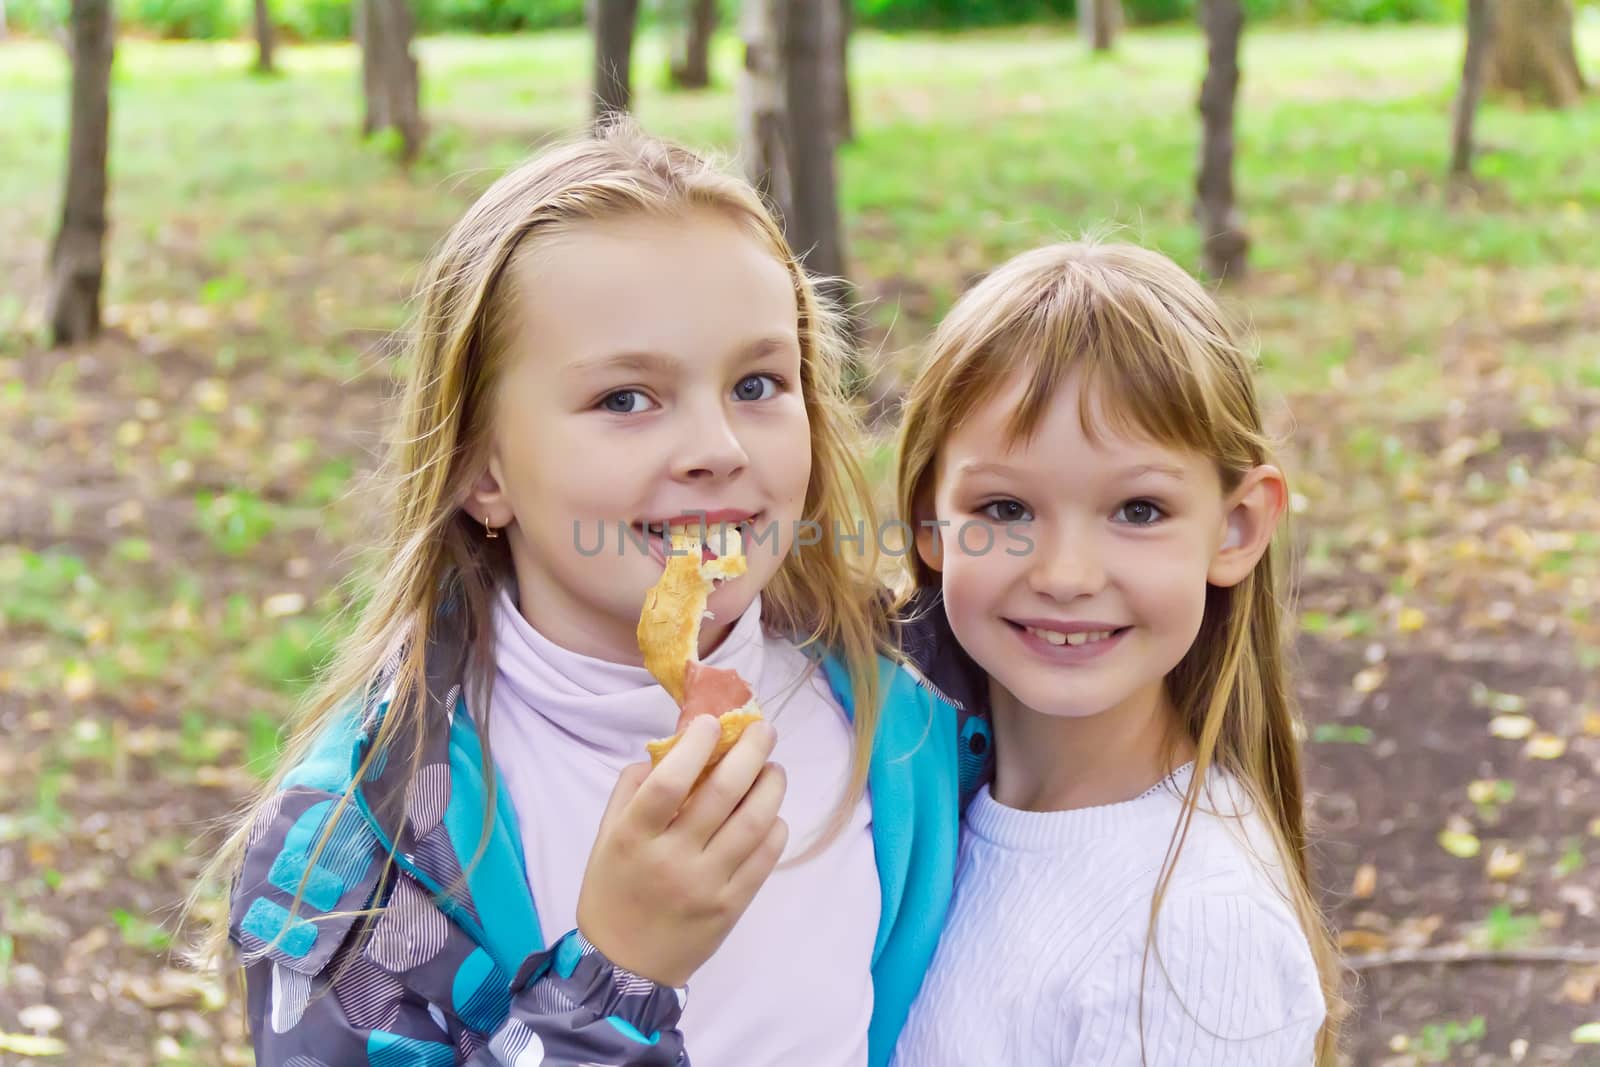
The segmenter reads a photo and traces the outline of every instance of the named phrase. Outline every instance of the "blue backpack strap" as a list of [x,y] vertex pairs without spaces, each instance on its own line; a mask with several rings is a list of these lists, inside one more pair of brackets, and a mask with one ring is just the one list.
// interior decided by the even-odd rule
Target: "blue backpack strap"
[[[873,809],[872,826],[881,895],[880,925],[873,955],[874,1011],[869,1030],[869,1065],[877,1067],[887,1063],[937,945],[953,890],[960,816],[960,770],[957,753],[957,709],[920,684],[910,671],[886,657],[879,657],[883,701],[871,757],[868,783]],[[836,656],[822,658],[826,676],[846,714],[854,719],[854,700],[845,666]]]

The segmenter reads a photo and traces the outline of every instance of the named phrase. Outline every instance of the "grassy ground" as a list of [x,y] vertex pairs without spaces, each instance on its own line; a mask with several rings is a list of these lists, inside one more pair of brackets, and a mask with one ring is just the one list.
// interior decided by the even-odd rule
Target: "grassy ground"
[[[333,636],[324,628],[359,538],[361,507],[346,494],[369,468],[385,408],[389,332],[401,324],[416,265],[457,212],[507,164],[585,119],[587,53],[579,36],[425,41],[420,49],[432,143],[410,176],[351,134],[359,115],[353,51],[344,47],[286,48],[282,79],[250,78],[246,46],[124,43],[115,80],[108,337],[82,350],[48,351],[40,336],[43,263],[63,160],[66,69],[55,45],[0,42],[0,438],[9,475],[0,491],[0,972],[0,1065],[21,1059],[25,1033],[74,1062],[247,1062],[220,989],[167,960],[173,907],[202,861],[212,827],[272,763],[280,721]],[[1288,440],[1303,575],[1300,646],[1319,878],[1352,957],[1429,945],[1492,951],[1600,943],[1600,620],[1600,166],[1600,99],[1559,115],[1492,102],[1481,116],[1481,188],[1454,203],[1441,183],[1460,34],[1443,28],[1252,30],[1245,48],[1238,184],[1252,235],[1254,274],[1227,297],[1255,325]],[[882,359],[909,371],[918,339],[971,278],[1014,250],[1105,222],[1195,265],[1190,199],[1201,43],[1187,31],[1130,34],[1116,59],[1089,61],[1066,29],[952,37],[861,37],[853,56],[860,137],[840,163],[854,273],[871,305]],[[1595,1062],[1582,1027],[1600,1020],[1600,969],[1536,963],[1390,963],[1363,971],[1347,1048],[1354,1064]],[[660,42],[641,46],[641,117],[654,129],[730,148],[736,51],[722,41],[715,91],[671,96],[659,88]],[[1579,51],[1600,55],[1600,31],[1587,25]]]

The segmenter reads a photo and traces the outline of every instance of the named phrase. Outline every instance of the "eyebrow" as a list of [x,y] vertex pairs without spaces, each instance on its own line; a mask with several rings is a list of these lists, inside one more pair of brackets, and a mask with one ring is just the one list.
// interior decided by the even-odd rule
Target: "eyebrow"
[[1167,464],[1151,463],[1131,466],[1119,472],[1124,475],[1134,477],[1146,474],[1154,474],[1167,476],[1177,480],[1183,480],[1186,472],[1180,467]]
[[[669,374],[681,368],[681,361],[663,352],[641,350],[620,352],[594,360],[584,360],[570,366],[569,371],[575,374],[587,374],[610,371],[622,371],[649,374]],[[740,349],[735,361],[741,364],[751,363],[791,348],[794,339],[776,336],[767,336],[748,343]]]
[[[1004,476],[1017,476],[1023,473],[1017,469],[1000,463],[973,460],[960,463],[954,472],[956,478],[969,477],[977,477],[988,474]],[[1120,477],[1136,477],[1147,474],[1163,475],[1178,480],[1184,480],[1185,472],[1181,467],[1158,463],[1132,465],[1115,472]]]
[[1014,476],[1020,473],[1017,469],[1003,464],[986,461],[970,460],[958,465],[954,473],[958,477],[975,477],[987,474],[994,474],[1004,476]]

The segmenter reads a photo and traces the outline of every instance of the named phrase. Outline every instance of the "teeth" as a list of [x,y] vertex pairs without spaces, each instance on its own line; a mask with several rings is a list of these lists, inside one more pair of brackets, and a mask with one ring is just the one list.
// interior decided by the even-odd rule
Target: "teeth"
[[1057,631],[1028,627],[1029,632],[1055,646],[1079,646],[1092,642],[1108,639],[1113,635],[1113,631],[1081,631],[1068,634]]

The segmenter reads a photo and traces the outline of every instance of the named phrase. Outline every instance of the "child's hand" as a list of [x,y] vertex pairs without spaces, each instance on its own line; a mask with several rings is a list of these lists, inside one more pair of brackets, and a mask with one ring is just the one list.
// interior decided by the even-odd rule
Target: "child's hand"
[[774,729],[766,722],[754,723],[696,789],[695,784],[719,736],[717,718],[703,715],[692,722],[676,746],[652,772],[648,763],[625,768],[607,806],[586,870],[577,907],[578,930],[614,964],[666,986],[682,986],[721,944],[778,862],[787,843],[788,827],[777,815],[787,784],[782,768],[766,762],[776,741]]

